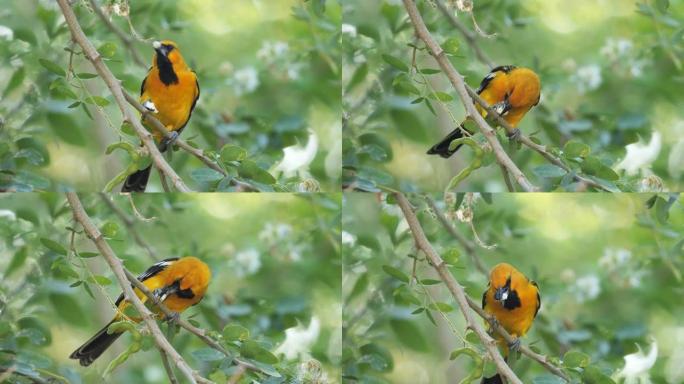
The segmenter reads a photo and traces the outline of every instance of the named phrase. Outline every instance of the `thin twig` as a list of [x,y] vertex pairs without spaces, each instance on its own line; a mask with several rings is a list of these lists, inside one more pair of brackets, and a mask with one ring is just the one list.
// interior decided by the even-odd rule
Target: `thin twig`
[[[409,202],[403,194],[395,194],[399,204],[412,232],[418,246],[427,256],[452,294],[456,298],[455,289],[459,290],[465,296],[466,306],[469,307],[489,323],[492,329],[504,338],[507,343],[511,344],[515,340],[501,325],[496,322],[494,317],[488,314],[476,303],[471,298],[466,296],[462,288],[444,265],[440,257],[434,250],[425,236],[421,226]],[[552,364],[546,356],[536,353],[526,346],[521,344],[519,349],[521,353],[536,361],[543,366],[550,372],[569,382],[567,375],[559,368]],[[465,317],[467,309],[461,306],[462,302],[457,299],[457,301]],[[456,238],[462,238],[461,234],[455,231],[449,233],[454,234]],[[432,199],[426,198],[429,205]],[[464,244],[468,244],[467,239]],[[464,245],[466,250],[469,248]],[[475,251],[474,246],[471,250]]]
[[522,384],[522,382],[505,362],[498,349],[496,341],[485,331],[480,323],[475,321],[474,315],[468,308],[468,302],[467,297],[462,287],[449,271],[443,260],[432,247],[427,239],[419,222],[409,202],[403,194],[395,192],[395,196],[412,233],[417,248],[421,250],[426,256],[454,298],[467,324],[468,328],[472,329],[480,340],[495,364],[498,372],[504,377],[514,384]]
[[[126,273],[121,262],[117,257],[98,229],[90,219],[76,193],[72,192],[67,192],[66,197],[72,209],[75,220],[81,224],[86,234],[95,245],[113,272],[123,291],[127,301],[131,303],[141,316],[144,323],[152,336],[157,346],[165,352],[191,383],[212,383],[211,381],[204,378],[191,368],[188,364],[163,335],[161,330],[154,319],[154,315],[147,309],[134,292],[126,276]],[[63,3],[67,6],[66,0],[57,0]]]
[[498,140],[495,132],[478,112],[473,102],[469,96],[463,78],[447,58],[444,51],[431,35],[426,26],[413,0],[402,0],[407,11],[418,37],[424,42],[435,59],[457,92],[468,114],[475,122],[493,150],[498,163],[504,166],[522,188],[526,191],[534,191],[539,190],[527,178],[507,154]]
[[132,38],[115,25],[107,16],[100,7],[95,0],[89,0],[91,7],[103,23],[113,32],[117,35],[131,54],[136,64],[143,68],[147,68],[144,61],[138,52],[133,46],[134,42],[133,38]]
[[128,230],[129,234],[131,234],[138,245],[144,249],[145,249],[150,258],[155,262],[159,260],[154,250],[150,246],[142,237],[138,232],[135,227],[135,220],[129,216],[120,208],[112,201],[108,194],[100,193],[99,196],[115,214],[121,220]]
[[477,270],[487,277],[488,275],[488,269],[484,263],[477,254],[475,245],[459,232],[454,227],[449,221],[441,210],[437,207],[435,202],[431,197],[426,195],[425,199],[428,205],[439,221],[449,233],[453,237],[461,244],[466,253],[472,260]]
[[178,384],[178,381],[172,368],[169,363],[168,358],[166,354],[163,350],[159,348],[159,350],[163,365],[171,383],[172,384]]
[[182,192],[190,192],[190,190],[180,177],[166,161],[158,149],[152,135],[143,127],[141,123],[127,106],[121,85],[104,62],[100,55],[85,35],[78,22],[74,13],[67,0],[57,0],[60,7],[65,18],[66,23],[71,32],[73,40],[77,42],[81,47],[85,56],[92,64],[111,92],[124,118],[124,120],[131,124],[139,137],[149,152],[156,167],[162,171],[169,178],[176,189]]
[[227,383],[228,384],[237,384],[242,377],[246,371],[246,369],[243,365],[239,365],[235,373],[230,377]]
[[479,61],[486,65],[490,68],[494,68],[495,64],[484,52],[477,43],[477,35],[466,28],[456,17],[454,13],[449,10],[442,0],[434,0],[434,1],[441,12],[446,16],[448,20],[463,36],[466,42],[474,52]]

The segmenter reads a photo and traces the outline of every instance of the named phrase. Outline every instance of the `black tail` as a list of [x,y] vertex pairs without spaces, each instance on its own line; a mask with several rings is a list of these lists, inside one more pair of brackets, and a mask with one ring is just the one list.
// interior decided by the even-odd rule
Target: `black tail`
[[483,378],[481,382],[481,384],[503,384],[503,382],[499,374],[497,374],[493,376],[488,378]]
[[150,174],[151,170],[151,165],[146,168],[135,172],[127,177],[122,187],[121,192],[144,192],[146,188]]
[[88,366],[102,354],[122,333],[117,333],[107,334],[107,328],[114,322],[112,321],[99,331],[95,335],[76,350],[70,355],[70,359],[79,359],[81,366]]
[[437,154],[444,158],[448,158],[459,149],[462,145],[456,146],[453,150],[449,150],[450,143],[454,140],[460,138],[464,137],[464,132],[467,132],[462,124],[461,126],[450,133],[442,140],[436,144],[428,150],[427,154]]

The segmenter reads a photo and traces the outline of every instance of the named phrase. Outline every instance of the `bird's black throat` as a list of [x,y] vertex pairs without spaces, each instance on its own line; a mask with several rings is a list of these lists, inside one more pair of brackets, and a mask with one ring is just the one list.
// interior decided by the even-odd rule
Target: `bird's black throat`
[[159,72],[159,77],[162,83],[167,86],[178,83],[178,77],[173,68],[173,66],[168,57],[162,54],[157,53],[156,58],[156,62]]

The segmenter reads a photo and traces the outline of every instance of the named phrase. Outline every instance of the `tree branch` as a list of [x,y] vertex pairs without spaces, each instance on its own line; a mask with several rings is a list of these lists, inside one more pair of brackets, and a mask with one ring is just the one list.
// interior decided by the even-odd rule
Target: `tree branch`
[[67,0],[57,0],[60,7],[65,18],[66,23],[71,32],[73,40],[81,46],[85,56],[92,64],[111,92],[116,102],[120,109],[125,121],[129,122],[133,127],[143,143],[148,150],[156,167],[168,177],[178,191],[185,192],[191,191],[182,180],[178,174],[173,170],[160,153],[151,134],[145,129],[137,118],[128,107],[127,109],[122,88],[97,51],[86,37],[77,20]]
[[[183,358],[173,347],[163,335],[151,312],[147,309],[134,292],[128,281],[125,269],[123,267],[121,261],[117,257],[98,229],[92,222],[82,205],[76,193],[72,192],[67,192],[66,197],[72,209],[74,218],[77,222],[81,224],[86,234],[93,242],[112,270],[124,293],[126,300],[131,303],[140,314],[144,323],[152,336],[157,346],[166,353],[180,370],[188,379],[192,383],[213,383],[202,377],[188,365]],[[67,0],[57,0],[61,3]]]
[[[395,194],[402,210],[416,241],[420,236],[423,246],[418,245],[426,254],[435,268],[443,265],[443,262],[435,252],[425,236],[419,223],[407,199],[401,194]],[[515,339],[496,321],[494,317],[485,312],[482,308],[469,297],[466,296],[467,305],[481,317],[489,323],[491,328],[497,333],[502,336],[507,343],[512,343]],[[561,369],[552,364],[546,356],[536,353],[526,346],[520,343],[519,351],[523,354],[536,361],[550,372],[569,383],[569,378]],[[445,220],[445,226],[450,233],[460,242],[461,242],[468,253],[476,256],[474,245],[452,227],[441,213],[436,207],[432,199],[426,196],[426,200],[428,204],[435,213],[440,221]],[[447,267],[443,267],[446,278],[440,272],[440,276],[449,289],[453,293],[449,280],[458,288],[462,290],[461,286],[456,281],[446,268]],[[429,249],[441,264],[436,264],[424,249]],[[476,263],[477,268],[482,272],[481,267]],[[461,308],[465,317],[465,309]],[[489,275],[485,268],[484,273]]]
[[402,0],[417,34],[417,35],[426,45],[432,55],[446,75],[450,82],[457,92],[468,114],[475,122],[493,150],[498,163],[505,167],[521,187],[526,191],[536,191],[538,188],[531,184],[527,178],[507,154],[496,137],[496,133],[478,112],[473,102],[469,96],[463,78],[448,60],[443,50],[433,38],[427,28],[413,0]]
[[472,313],[468,308],[468,300],[463,288],[450,273],[445,263],[432,247],[427,239],[419,222],[409,202],[403,194],[399,193],[394,194],[403,213],[406,219],[415,242],[418,249],[424,253],[454,298],[462,313],[467,324],[468,328],[472,329],[480,340],[495,364],[498,372],[514,384],[522,384],[522,382],[505,362],[498,349],[496,341],[491,337],[475,319]]
[[168,377],[171,384],[178,384],[178,381],[172,368],[169,363],[168,358],[165,352],[160,348],[158,348],[159,350],[162,361],[164,367]]

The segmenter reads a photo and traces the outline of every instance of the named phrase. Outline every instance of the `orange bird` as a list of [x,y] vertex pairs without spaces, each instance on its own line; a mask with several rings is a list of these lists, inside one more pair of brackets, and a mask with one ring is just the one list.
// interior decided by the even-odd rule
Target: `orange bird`
[[[477,91],[481,98],[506,120],[513,128],[517,126],[526,113],[539,102],[541,85],[539,78],[535,72],[527,68],[521,68],[511,65],[495,67],[482,81]],[[472,132],[468,131],[462,123],[460,126],[428,150],[427,154],[436,154],[447,159],[459,149],[460,145],[451,150],[449,148],[451,141],[466,136],[471,136]],[[485,118],[488,113],[476,103],[476,109]],[[513,131],[507,133],[510,137],[518,134],[517,128]]]
[[[200,302],[204,296],[211,278],[211,272],[208,266],[198,258],[190,256],[181,258],[172,258],[161,261],[153,265],[137,277],[169,310],[179,314],[191,306]],[[121,293],[116,301],[117,313],[112,320],[81,346],[70,355],[70,359],[77,359],[82,366],[88,366],[95,360],[119,337],[124,333],[120,332],[107,333],[108,328],[111,324],[122,320],[124,311],[130,304]],[[135,287],[134,291],[144,304],[148,297]]]
[[[165,139],[160,133],[149,128],[159,145],[159,151],[164,152],[172,142],[176,139],[188,122],[190,118],[200,94],[199,86],[195,72],[190,69],[185,62],[176,43],[169,40],[155,41],[153,45],[155,51],[151,67],[141,85],[140,101],[143,106],[156,116],[159,120],[172,134],[170,139]],[[150,175],[151,165],[146,168],[129,175],[124,183],[121,192],[144,192]]]
[[[491,269],[488,288],[484,293],[482,299],[482,307],[487,313],[491,314],[508,333],[517,340],[509,347],[516,350],[520,344],[519,338],[525,335],[530,328],[539,310],[541,303],[537,284],[529,279],[508,263],[500,263]],[[483,379],[482,383],[492,384],[502,382],[498,374],[492,377]],[[508,357],[509,345],[503,345],[504,359]],[[501,343],[505,340],[498,334],[494,337]]]

